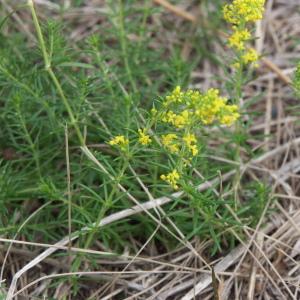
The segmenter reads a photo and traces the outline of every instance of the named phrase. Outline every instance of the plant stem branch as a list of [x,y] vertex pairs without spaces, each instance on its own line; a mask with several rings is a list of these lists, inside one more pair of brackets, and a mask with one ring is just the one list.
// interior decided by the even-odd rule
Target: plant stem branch
[[31,12],[35,29],[37,33],[39,45],[41,49],[44,61],[45,68],[53,82],[62,101],[68,113],[71,123],[75,130],[81,146],[85,146],[85,141],[83,136],[78,125],[75,117],[69,102],[64,93],[62,87],[57,78],[51,66],[51,62],[48,54],[46,48],[46,46],[42,32],[34,6],[33,0],[28,0],[28,2],[27,3]]

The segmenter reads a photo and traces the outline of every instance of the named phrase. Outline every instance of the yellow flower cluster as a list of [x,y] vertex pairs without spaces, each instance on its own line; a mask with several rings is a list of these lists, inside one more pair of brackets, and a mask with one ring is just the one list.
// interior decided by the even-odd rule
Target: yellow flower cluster
[[118,147],[122,150],[125,150],[127,145],[129,144],[129,140],[122,135],[118,135],[116,136],[109,141],[109,145],[116,146],[120,146]]
[[234,33],[228,38],[229,45],[231,48],[235,48],[238,50],[244,50],[245,48],[245,42],[249,40],[251,37],[251,35],[248,29],[243,29],[239,30],[236,26],[233,27]]
[[172,153],[178,153],[179,151],[178,136],[175,134],[169,134],[165,135],[162,135],[162,142],[163,146],[167,149]]
[[199,152],[196,144],[197,142],[197,140],[194,134],[191,134],[189,133],[183,136],[183,140],[191,153],[192,153],[192,156],[196,156],[198,153]]
[[258,54],[255,49],[251,48],[244,54],[243,53],[242,59],[245,64],[247,64],[255,62],[258,60]]
[[225,20],[229,23],[233,24],[238,25],[242,24],[246,22],[255,22],[261,19],[262,19],[263,14],[264,10],[264,6],[265,0],[233,0],[232,4],[228,4],[224,6],[223,11]]
[[166,174],[163,174],[159,177],[164,181],[165,181],[171,185],[173,189],[178,189],[178,184],[177,186],[178,181],[180,178],[180,176],[177,170],[175,168],[173,171],[165,175]]
[[[122,135],[118,135],[114,137],[108,142],[109,145],[114,146],[118,146],[122,151],[126,150],[126,146],[129,144],[129,140]],[[138,129],[138,141],[140,144],[145,146],[150,144],[152,141],[150,137],[147,133],[147,131],[144,127],[144,129]]]
[[[160,135],[162,144],[169,153],[179,155],[182,159],[183,163],[179,169],[185,168],[186,162],[190,161],[193,157],[197,156],[199,152],[196,134],[200,124],[209,125],[214,123],[229,126],[233,124],[239,117],[238,106],[228,104],[226,98],[220,96],[218,89],[211,89],[203,93],[199,91],[192,90],[182,91],[178,85],[170,95],[166,96],[162,103],[161,110],[155,110],[155,122],[156,128],[159,128],[159,123],[168,124],[172,133]],[[176,169],[166,175],[162,175],[161,179],[169,183],[174,188],[178,188],[177,183],[180,175]]]
[[236,62],[232,65],[239,68],[241,65],[240,63],[247,65],[253,63],[257,61],[259,56],[257,52],[253,48],[247,49],[245,43],[251,39],[251,34],[247,27],[248,23],[252,23],[262,19],[264,10],[264,6],[265,0],[233,0],[233,2],[224,6],[223,9],[224,18],[228,23],[232,24],[233,33],[228,39],[229,48],[230,47],[238,51],[240,58],[240,62]]
[[236,109],[238,109],[236,105],[225,106],[223,113],[220,117],[220,122],[225,125],[229,126],[233,124],[239,117],[240,116]]
[[146,129],[139,129],[138,131],[139,137],[138,142],[139,140],[139,143],[143,145],[147,145],[151,143],[152,141],[149,135],[147,134],[146,133]]
[[[219,96],[219,90],[215,89],[210,89],[205,93],[200,93],[199,91],[189,90],[185,92],[181,92],[180,87],[176,87],[170,96],[167,96],[165,101],[163,104],[166,110],[162,114],[162,121],[173,125],[175,128],[180,129],[193,126],[199,124],[199,122],[205,125],[209,125],[215,122],[225,125],[230,125],[239,118],[238,107],[235,105],[229,105],[226,98]],[[182,97],[176,99],[176,101],[169,101],[174,98],[171,96],[175,93],[177,95],[179,90]],[[231,122],[228,121],[230,118]]]
[[182,140],[177,134],[171,133],[173,134],[162,135],[162,142],[163,146],[173,154],[179,153],[180,149],[180,145],[185,145],[193,157],[197,155],[199,151],[197,145],[197,140],[194,134],[187,133],[187,134],[182,137]]
[[166,96],[166,98],[164,102],[164,105],[168,105],[168,103],[173,103],[180,102],[178,103],[182,102],[182,101],[184,94],[181,90],[181,88],[180,86],[176,86],[176,87],[172,93],[171,95]]
[[182,128],[188,124],[189,120],[189,111],[187,110],[183,110],[180,114],[176,114],[172,111],[170,110],[163,116],[162,121],[173,125],[178,128]]

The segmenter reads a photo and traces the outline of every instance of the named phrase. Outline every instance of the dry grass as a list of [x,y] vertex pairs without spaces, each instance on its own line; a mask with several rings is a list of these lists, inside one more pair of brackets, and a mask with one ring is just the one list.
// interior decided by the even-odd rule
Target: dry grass
[[[183,245],[179,250],[163,253],[149,240],[143,245],[136,241],[132,241],[136,249],[136,255],[132,256],[125,253],[121,256],[89,249],[82,249],[68,246],[69,240],[68,236],[53,245],[25,242],[20,239],[16,240],[0,239],[2,243],[0,261],[7,255],[6,265],[13,277],[8,298],[12,300],[12,295],[19,295],[14,299],[41,299],[46,293],[53,278],[75,275],[84,278],[86,284],[79,296],[83,299],[149,299],[180,299],[184,300],[203,299],[300,299],[300,261],[300,128],[297,116],[293,115],[289,108],[297,103],[288,84],[294,68],[293,59],[299,59],[300,53],[299,46],[294,45],[291,38],[300,35],[299,1],[268,0],[265,19],[257,26],[257,35],[261,37],[256,43],[256,48],[267,55],[258,70],[259,76],[246,87],[246,96],[258,91],[266,91],[261,101],[251,106],[249,110],[262,112],[249,129],[252,135],[251,146],[256,149],[264,149],[264,154],[259,158],[241,165],[241,172],[249,178],[261,178],[271,184],[273,194],[278,200],[272,204],[272,208],[277,211],[266,217],[264,213],[256,228],[243,228],[247,240],[241,241],[240,246],[214,261],[209,261],[207,252],[212,242],[195,239],[189,243],[177,232]],[[106,10],[104,1],[85,1],[85,7],[70,10],[64,16],[67,23],[73,25],[70,36],[74,41],[79,40],[93,32],[93,25],[99,22],[105,22],[105,16],[101,14]],[[68,259],[50,256],[58,250],[91,254],[104,271],[70,273]],[[181,1],[183,5],[175,8],[166,1],[155,0],[151,5],[163,5],[165,18],[173,18],[178,27],[183,22],[197,22],[197,9],[193,10],[193,1]],[[151,199],[149,194],[149,202],[141,204],[137,203],[134,207],[104,218],[99,225],[102,226],[144,211],[149,212],[154,208],[158,209],[170,201],[170,198]],[[204,61],[199,69],[193,73],[193,87],[214,85],[213,73],[222,75],[222,70],[210,65],[210,61]],[[47,0],[35,0],[40,13],[45,16],[58,14],[58,5]],[[13,15],[20,31],[27,35],[31,42],[35,39],[25,21],[26,15]],[[65,283],[57,287],[54,293],[54,299],[63,299],[68,295],[70,286]],[[203,190],[218,182],[226,180],[235,173],[232,172],[198,187]],[[210,266],[214,266],[219,297],[214,296]],[[162,224],[160,218],[162,211],[156,211],[155,218],[158,229]],[[183,46],[183,55],[189,60],[189,44]],[[6,10],[10,11],[13,4],[8,1],[1,0]],[[146,246],[151,254],[147,257],[139,255]],[[262,134],[269,135],[262,141],[255,137]],[[101,286],[96,283],[99,278],[107,283]],[[32,274],[38,272],[38,279],[32,281]],[[222,55],[222,50],[216,45],[214,50]],[[223,157],[210,157],[216,160],[224,161]],[[72,236],[72,240],[77,240],[79,232]],[[30,245],[35,247],[36,251],[28,251]],[[172,41],[173,36],[164,35]],[[11,246],[7,249],[7,242],[11,242]],[[173,197],[181,196],[179,191]],[[229,165],[236,163],[226,160]],[[161,41],[153,41],[154,46]],[[66,7],[70,1],[64,1]],[[108,258],[103,259],[105,253]]]

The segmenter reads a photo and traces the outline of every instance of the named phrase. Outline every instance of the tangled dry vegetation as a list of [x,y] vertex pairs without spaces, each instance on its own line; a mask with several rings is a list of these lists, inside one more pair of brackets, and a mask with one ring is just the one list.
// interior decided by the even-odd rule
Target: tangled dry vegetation
[[[162,253],[157,244],[151,242],[131,241],[136,250],[135,254],[124,253],[120,256],[109,255],[103,259],[103,253],[95,248],[89,249],[77,248],[75,242],[79,234],[73,236],[74,243],[68,248],[69,238],[64,238],[52,246],[38,241],[22,241],[22,235],[9,244],[12,240],[1,238],[0,264],[7,259],[5,270],[6,288],[2,290],[4,296],[9,289],[8,300],[17,292],[15,299],[44,299],[51,295],[51,299],[66,299],[73,279],[70,275],[70,283],[63,282],[54,288],[51,284],[53,279],[65,276],[70,272],[69,265],[72,256],[53,256],[54,253],[88,253],[93,255],[93,266],[89,260],[84,262],[87,271],[78,271],[75,275],[80,279],[80,287],[76,299],[180,299],[184,300],[203,299],[300,299],[300,263],[300,135],[299,112],[292,108],[299,106],[298,101],[289,85],[295,68],[295,63],[300,57],[300,44],[295,42],[295,38],[300,37],[300,8],[298,0],[269,0],[266,4],[265,19],[256,25],[256,35],[262,37],[255,42],[255,48],[261,53],[266,53],[257,71],[257,78],[245,87],[245,97],[243,105],[247,105],[249,112],[255,113],[254,120],[249,128],[251,138],[248,142],[252,149],[263,149],[263,154],[257,158],[249,161],[242,151],[240,170],[244,180],[258,179],[269,184],[275,201],[269,201],[255,229],[245,226],[243,232],[247,238],[232,250],[210,257],[209,250],[212,244],[212,240],[202,240],[195,238],[189,242],[178,233],[185,245],[173,251]],[[166,49],[171,48],[173,44],[182,43],[182,56],[187,60],[194,58],[188,41],[177,41],[176,28],[186,27],[193,31],[196,26],[205,26],[207,21],[205,13],[199,10],[198,1],[181,1],[176,7],[165,0],[149,1],[149,6],[156,6],[161,11],[150,18],[149,24],[160,24],[160,32],[153,32],[152,48],[165,44]],[[81,40],[89,35],[95,30],[97,24],[105,27],[105,13],[107,9],[105,1],[94,0],[86,1],[78,8],[68,8],[64,14],[60,14],[60,4],[68,6],[70,1],[64,0],[59,4],[45,0],[35,1],[41,19],[54,18],[62,18],[69,31],[69,38],[75,42]],[[191,88],[205,88],[213,86],[217,82],[216,76],[223,77],[223,71],[207,59],[199,63],[192,73]],[[141,204],[106,217],[101,221],[100,227],[155,208],[163,211],[165,204],[182,194],[178,191],[170,197],[164,197]],[[28,43],[34,43],[35,39],[28,12],[22,11],[11,16],[20,32],[28,36]],[[220,193],[222,184],[235,175],[236,169],[199,186],[197,190],[202,191],[213,186],[216,194]],[[2,16],[10,12],[18,1],[0,0],[3,8]],[[263,97],[255,103],[247,103],[247,98],[258,92],[263,92]],[[219,43],[211,43],[212,50],[222,56],[224,52]],[[235,165],[235,162],[219,157],[211,157],[211,159],[225,163]],[[221,141],[213,141],[212,146],[217,147]],[[100,241],[97,249],[102,249]],[[213,266],[215,275],[211,274]],[[34,246],[35,251],[30,250]]]

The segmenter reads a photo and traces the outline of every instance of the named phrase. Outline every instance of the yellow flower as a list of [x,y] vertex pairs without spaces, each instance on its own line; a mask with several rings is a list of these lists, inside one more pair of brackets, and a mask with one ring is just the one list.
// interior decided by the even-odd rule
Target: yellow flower
[[162,117],[162,121],[168,123],[173,123],[176,117],[176,114],[172,111],[171,110],[169,111],[168,112],[163,114]]
[[[263,16],[265,0],[233,0],[231,4],[228,4],[223,7],[223,12],[225,20],[232,25],[233,34],[228,38],[229,47],[233,48],[239,51],[244,51],[240,53],[238,61],[233,64],[233,69],[239,69],[241,65],[245,64],[246,65],[250,64],[258,60],[258,56],[257,52],[253,49],[246,49],[245,43],[252,38],[249,30],[247,29],[248,23],[252,23],[262,19]],[[258,66],[257,64],[254,64],[254,68]]]
[[171,111],[169,111],[163,115],[162,120],[164,122],[169,123],[173,125],[178,128],[182,128],[189,123],[189,112],[186,110],[183,111],[179,114],[177,114],[170,110]]
[[178,189],[178,187],[177,183],[180,178],[180,176],[177,170],[175,168],[173,171],[165,175],[164,174],[159,177],[164,181],[168,182],[172,187],[172,188],[177,189]]
[[219,120],[221,124],[228,126],[232,125],[239,117],[240,115],[238,112],[238,106],[236,105],[227,105],[223,110],[221,115],[220,116]]
[[236,119],[233,115],[226,115],[222,116],[220,120],[221,124],[228,126],[232,125]]
[[235,63],[231,64],[231,67],[235,69],[239,69],[241,66],[242,65],[238,62],[233,62]]
[[183,140],[186,144],[189,150],[191,151],[192,155],[192,156],[196,156],[198,154],[198,150],[197,145],[194,144],[197,143],[197,140],[194,134],[187,133],[189,134],[184,135],[182,139],[183,139]]
[[[223,110],[230,106],[227,103],[227,99],[221,96],[219,90],[213,88],[204,93],[200,93],[199,91],[189,90],[184,92],[180,91],[182,102],[178,103],[172,103],[168,110],[161,113],[159,118],[162,122],[172,124],[179,133],[181,129],[191,128],[198,125],[200,121],[203,125],[209,125],[216,121],[220,121],[220,117],[224,115]],[[173,153],[178,152],[179,147],[177,143],[170,143],[168,146],[164,145]],[[189,149],[195,156],[197,153],[197,146],[195,145]]]
[[219,90],[215,89],[209,89],[201,98],[198,104],[197,104],[195,113],[200,119],[203,124],[208,125],[214,122],[215,119],[217,115],[220,111],[226,104],[227,99],[219,96]]
[[249,40],[251,37],[251,35],[248,29],[238,29],[238,28],[234,26],[233,29],[234,29],[234,33],[229,37],[228,41],[231,48],[235,48],[238,50],[244,50],[245,48],[245,41]]
[[173,124],[175,127],[179,128],[183,128],[184,126],[188,124],[189,120],[189,112],[186,110],[185,110],[180,113],[180,114],[176,116],[174,121]]
[[146,133],[146,129],[140,129],[138,130],[139,136],[139,143],[141,143],[143,145],[147,145],[151,143],[152,141],[149,135],[147,134]]
[[192,156],[196,156],[197,155],[199,151],[196,145],[191,145],[190,148],[191,153],[192,151]]
[[232,4],[228,4],[224,6],[223,11],[224,19],[229,23],[239,25],[239,24],[243,24],[249,22],[255,22],[258,20],[262,19],[264,8],[265,0],[233,0]]
[[247,51],[242,57],[242,61],[246,64],[249,64],[257,61],[258,59],[258,54],[255,49],[252,48],[248,50]]
[[181,88],[180,86],[176,86],[172,93],[171,94],[171,95],[166,96],[166,98],[164,102],[165,107],[166,106],[171,103],[182,102],[184,94],[185,93],[181,92]]
[[129,140],[122,135],[118,135],[111,139],[108,143],[113,146],[119,146],[123,151],[128,144],[129,144]]
[[183,140],[188,146],[192,144],[192,143],[196,143],[197,141],[197,140],[194,134],[191,134],[190,133],[186,134],[184,137],[183,135]]
[[168,134],[166,135],[162,135],[162,143],[171,153],[175,153],[179,152],[179,147],[176,141],[178,138],[176,134]]

